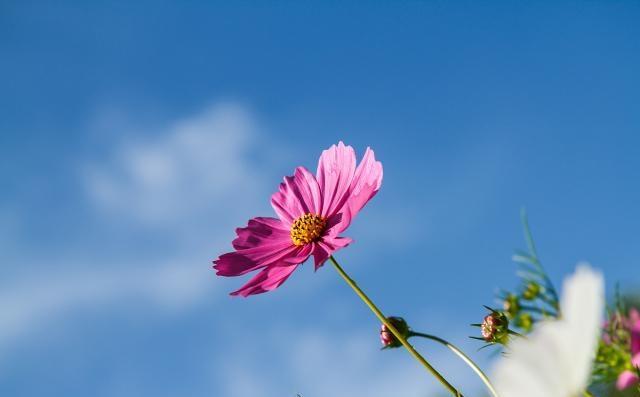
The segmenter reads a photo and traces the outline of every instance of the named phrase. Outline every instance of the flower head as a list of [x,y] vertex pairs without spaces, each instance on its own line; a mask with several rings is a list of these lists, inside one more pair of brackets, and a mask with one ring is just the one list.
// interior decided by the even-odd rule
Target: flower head
[[499,343],[503,344],[506,343],[509,333],[509,321],[507,317],[504,313],[498,311],[492,310],[484,319],[480,327],[482,336],[485,341],[491,343]]
[[498,362],[494,372],[494,379],[496,388],[500,397],[574,397],[582,394],[589,384],[591,369],[599,338],[601,317],[604,307],[604,289],[602,276],[586,266],[579,266],[574,275],[565,280],[562,299],[560,304],[562,315],[561,319],[541,321],[527,338],[516,338],[511,341],[509,353]]
[[[389,348],[400,347],[401,343],[386,325],[382,323],[380,334],[380,338],[383,348]],[[398,332],[406,338],[409,336],[410,329],[407,323],[403,318],[399,317],[388,317],[387,319],[393,326]]]
[[251,219],[246,227],[236,229],[237,237],[233,242],[234,251],[222,255],[213,262],[218,276],[238,276],[254,271],[259,271],[249,282],[231,295],[247,296],[267,292],[280,286],[298,266],[313,255],[316,271],[336,251],[345,247],[353,241],[349,238],[340,236],[363,207],[377,192],[381,185],[383,172],[381,163],[376,161],[374,152],[368,147],[361,162],[356,167],[356,156],[352,147],[340,142],[321,153],[315,177],[304,167],[296,168],[294,175],[285,177],[278,190],[271,198],[271,204],[279,218],[259,217]]
[[640,367],[640,312],[636,308],[632,308],[629,312],[629,316],[625,320],[625,325],[630,333],[630,349],[632,356],[632,361],[634,361],[634,367]]
[[616,388],[619,390],[624,390],[630,387],[637,385],[639,382],[639,378],[636,371],[624,370],[618,377],[616,381]]
[[640,333],[640,310],[639,312],[636,308],[632,308],[629,310],[629,314],[626,319],[625,324],[630,331],[635,332]]
[[640,313],[637,309],[633,308],[629,312],[628,317],[621,316],[621,323],[622,327],[628,334],[628,347],[631,359],[627,356],[625,365],[626,369],[618,375],[616,382],[616,386],[619,390],[623,390],[640,383],[640,378],[638,375],[638,368],[640,368]]

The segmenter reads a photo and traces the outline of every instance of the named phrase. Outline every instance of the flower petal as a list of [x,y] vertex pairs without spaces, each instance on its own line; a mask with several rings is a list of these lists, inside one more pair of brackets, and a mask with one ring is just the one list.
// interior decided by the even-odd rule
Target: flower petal
[[262,245],[288,240],[290,243],[290,233],[279,219],[266,217],[257,217],[250,220],[246,228],[237,228],[236,233],[238,237],[232,242],[233,247],[237,250],[252,248]]
[[[631,334],[631,351],[632,355],[636,355],[640,356],[640,332],[636,331],[632,331]],[[640,366],[640,362],[638,365]]]
[[333,253],[344,247],[348,246],[353,240],[349,238],[345,237],[335,237],[333,238],[323,238],[323,240],[316,243],[313,251],[314,259],[315,270],[317,271],[326,261]]
[[284,178],[284,182],[280,184],[279,191],[273,194],[271,200],[272,206],[281,220],[287,227],[291,225],[295,219],[307,213],[319,214],[322,204],[322,199],[318,183],[312,174],[303,167],[297,167],[293,176],[288,176]]
[[214,267],[217,275],[229,277],[238,276],[270,265],[276,262],[280,261],[289,256],[295,251],[295,247],[291,244],[283,247],[274,246],[258,247],[251,249],[237,251],[224,254],[214,261]]
[[296,269],[300,265],[291,265],[287,266],[269,266],[261,271],[246,284],[238,290],[231,293],[231,295],[235,296],[239,295],[245,297],[251,295],[258,294],[273,290],[279,287]]
[[565,280],[560,304],[563,317],[558,320],[550,320],[540,323],[531,335],[526,338],[514,338],[509,344],[509,355],[499,360],[495,368],[493,379],[495,387],[501,397],[566,397],[580,394],[588,386],[594,357],[600,335],[601,316],[604,309],[604,283],[601,275],[584,265],[580,265],[574,274]]
[[348,206],[345,206],[341,212],[333,215],[328,218],[326,228],[324,232],[324,235],[331,238],[335,237],[345,230],[350,225],[351,221],[351,214],[349,210]]
[[214,263],[217,275],[226,276],[238,276],[278,261],[294,252],[296,247],[292,243],[288,230],[283,229],[283,223],[274,218],[254,218],[249,221],[247,227],[235,229],[238,236],[233,242],[233,246],[237,251],[221,255]]
[[354,149],[350,146],[345,146],[341,140],[337,146],[333,145],[328,149],[323,151],[320,157],[316,177],[323,197],[321,215],[327,217],[332,215],[344,205],[349,193],[349,188],[353,180],[356,168],[356,159]]
[[290,255],[283,259],[283,262],[289,264],[301,264],[306,261],[313,251],[313,247],[314,243],[310,243],[303,246],[299,247]]
[[616,383],[616,388],[619,390],[623,390],[628,388],[638,383],[639,379],[637,375],[632,371],[625,369],[618,377]]
[[375,153],[368,147],[364,156],[357,168],[348,190],[341,205],[335,208],[332,216],[341,215],[341,218],[331,230],[331,235],[337,235],[347,229],[353,219],[369,200],[374,197],[380,188],[382,182],[383,172],[382,164],[375,160]]
[[376,161],[374,151],[367,147],[365,154],[356,171],[354,178],[350,187],[350,196],[347,203],[353,219],[368,201],[375,196],[381,186],[383,175],[383,168],[380,162]]
[[295,186],[298,190],[301,197],[302,197],[304,206],[306,209],[307,213],[320,214],[322,207],[322,195],[316,178],[304,167],[298,167],[294,175],[295,182]]
[[640,312],[635,308],[631,308],[629,314],[629,329],[640,333]]
[[567,326],[571,335],[563,346],[567,349],[565,353],[566,367],[569,371],[565,375],[567,384],[571,385],[575,393],[588,384],[593,359],[601,332],[600,324],[602,320],[602,314],[604,310],[604,283],[602,274],[592,269],[587,265],[582,263],[577,266],[575,273],[563,283],[563,291],[562,298],[560,303],[563,321]]

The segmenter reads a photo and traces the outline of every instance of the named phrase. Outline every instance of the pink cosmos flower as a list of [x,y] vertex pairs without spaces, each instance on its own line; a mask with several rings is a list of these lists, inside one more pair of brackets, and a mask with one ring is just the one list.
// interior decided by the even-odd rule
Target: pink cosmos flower
[[[629,330],[630,334],[631,365],[635,368],[640,368],[640,313],[637,309],[633,308],[629,311],[629,316],[623,320],[624,326]],[[636,384],[640,383],[640,379],[635,371],[625,370],[618,377],[616,383],[617,390],[623,390]]]
[[304,262],[313,254],[316,271],[336,251],[353,242],[350,238],[340,236],[347,228],[356,215],[377,192],[381,186],[383,171],[381,163],[375,160],[374,152],[368,147],[360,164],[356,166],[356,156],[352,147],[339,143],[322,152],[315,177],[304,167],[296,168],[294,175],[285,177],[277,192],[272,195],[271,204],[279,218],[259,217],[251,219],[246,227],[236,229],[237,237],[232,243],[235,251],[221,255],[213,264],[218,276],[239,276],[253,271],[260,270],[247,284],[230,294],[245,296],[267,292],[277,288]]
[[627,326],[631,334],[631,344],[632,362],[635,367],[640,367],[640,313],[636,308],[632,308],[629,313]]
[[635,372],[628,370],[624,370],[618,377],[616,383],[616,388],[619,390],[623,390],[635,385],[638,383],[638,377]]

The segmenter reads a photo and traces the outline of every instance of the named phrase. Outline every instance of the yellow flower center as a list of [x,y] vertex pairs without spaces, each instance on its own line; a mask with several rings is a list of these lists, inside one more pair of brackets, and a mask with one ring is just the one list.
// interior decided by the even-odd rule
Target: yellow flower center
[[318,215],[308,213],[301,216],[294,221],[291,228],[290,234],[293,244],[297,246],[301,246],[317,240],[323,232],[326,226],[326,219],[319,215]]

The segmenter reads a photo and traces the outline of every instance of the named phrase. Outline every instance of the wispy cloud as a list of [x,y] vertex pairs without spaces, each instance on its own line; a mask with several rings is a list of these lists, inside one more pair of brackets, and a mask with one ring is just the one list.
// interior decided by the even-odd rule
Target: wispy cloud
[[[332,330],[319,326],[312,329],[305,327],[293,326],[286,328],[281,325],[270,330],[269,347],[262,347],[248,335],[235,334],[231,347],[233,351],[224,356],[224,366],[219,362],[213,363],[217,381],[223,382],[224,395],[230,397],[265,397],[277,395],[295,396],[298,392],[304,397],[328,396],[341,397],[363,396],[378,397],[398,396],[417,397],[447,395],[443,387],[403,350],[380,351],[376,329],[351,328],[348,332],[339,333],[334,323]],[[468,394],[479,391],[478,385],[461,362],[444,348],[426,349],[430,361],[460,388]],[[271,361],[278,364],[269,370],[263,361]],[[256,357],[263,360],[256,362]]]
[[204,211],[214,211],[219,207],[228,207],[232,198],[234,204],[255,192],[255,187],[260,185],[261,168],[250,162],[249,155],[259,139],[259,130],[252,115],[242,106],[234,103],[222,103],[214,105],[195,115],[172,123],[164,130],[142,140],[135,132],[131,141],[123,142],[107,163],[88,165],[85,176],[88,193],[100,209],[112,211],[131,217],[141,222],[156,224],[198,216]]
[[80,273],[74,272],[63,273],[53,277],[39,277],[20,281],[0,292],[0,300],[4,306],[0,314],[0,348],[19,337],[29,337],[31,330],[37,329],[45,323],[76,310],[90,308],[94,310],[108,304],[134,302],[141,304],[157,305],[166,310],[179,310],[197,302],[209,288],[207,274],[208,268],[197,269],[182,266],[182,262],[158,266],[150,272],[133,265],[126,271],[119,267],[114,270],[97,270]]
[[284,332],[281,328],[276,332],[270,343],[281,351],[281,356],[272,358],[279,364],[275,373],[265,372],[263,364],[257,368],[252,363],[256,356],[256,350],[235,346],[233,357],[228,360],[221,378],[225,380],[224,395],[231,397],[266,397],[276,395],[289,395],[293,397],[298,393],[305,397],[322,396],[348,397],[355,396],[386,397],[396,395],[411,397],[421,397],[437,390],[437,386],[433,385],[427,376],[421,376],[419,367],[399,352],[379,352],[376,330],[369,332],[362,330],[344,335],[331,336],[328,330],[297,329]]
[[[122,219],[120,228],[138,225],[171,228],[177,236],[191,236],[209,242],[195,250],[176,247],[168,258],[152,265],[135,257],[107,252],[84,253],[84,257],[96,257],[92,263],[78,263],[77,259],[48,253],[44,261],[57,263],[55,275],[32,274],[4,281],[0,295],[3,309],[0,313],[0,348],[8,346],[19,337],[26,337],[45,322],[54,321],[71,312],[89,307],[94,310],[130,301],[159,306],[164,309],[178,310],[197,303],[213,286],[209,260],[222,246],[229,233],[217,234],[227,230],[219,225],[237,219],[245,206],[239,205],[245,197],[254,197],[261,192],[262,166],[248,156],[261,139],[259,130],[250,112],[240,104],[220,103],[191,116],[169,123],[166,127],[143,139],[133,131],[127,135],[129,140],[120,143],[105,162],[87,164],[83,182],[98,219]],[[197,226],[205,218],[216,223],[216,227],[205,231]],[[76,249],[82,250],[81,242],[77,245]]]

